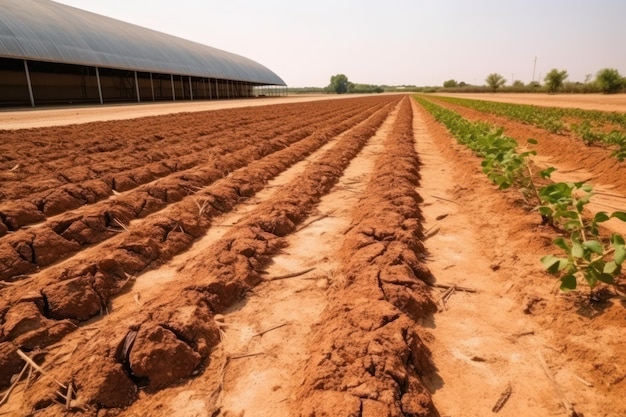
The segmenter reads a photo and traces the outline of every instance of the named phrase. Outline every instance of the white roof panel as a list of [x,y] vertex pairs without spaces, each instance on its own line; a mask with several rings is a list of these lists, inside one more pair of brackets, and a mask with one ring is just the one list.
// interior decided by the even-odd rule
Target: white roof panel
[[225,79],[272,85],[287,85],[280,77],[264,66],[245,57],[173,36],[47,0],[0,0],[0,56],[14,58],[149,72]]

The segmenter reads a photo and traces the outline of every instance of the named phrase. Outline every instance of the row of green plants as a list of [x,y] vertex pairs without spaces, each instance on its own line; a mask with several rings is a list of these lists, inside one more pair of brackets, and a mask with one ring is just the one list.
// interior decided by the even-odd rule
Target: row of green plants
[[[626,248],[624,237],[618,234],[613,234],[608,238],[601,237],[599,225],[613,218],[626,222],[626,212],[616,211],[611,213],[600,212],[591,218],[584,216],[585,208],[593,195],[593,186],[580,182],[574,183],[550,181],[551,174],[556,170],[552,167],[537,173],[547,185],[537,186],[530,159],[537,151],[526,149],[519,151],[520,147],[514,139],[503,134],[503,130],[482,122],[470,122],[457,113],[436,104],[419,95],[414,98],[441,123],[445,125],[458,142],[470,148],[483,159],[481,163],[482,169],[489,179],[501,189],[512,187],[518,188],[530,206],[541,215],[543,223],[551,226],[561,234],[554,242],[555,247],[561,251],[561,256],[550,254],[541,258],[541,262],[546,270],[560,279],[560,287],[564,292],[576,289],[579,282],[586,282],[592,290],[601,282],[607,284],[613,285],[621,274],[623,264],[626,259]],[[537,143],[534,139],[529,139],[524,149]]]
[[[501,116],[545,129],[553,133],[566,133],[570,132],[579,137],[588,145],[595,143],[603,143],[616,147],[611,155],[622,161],[626,158],[626,114],[615,112],[606,112],[595,110],[586,110],[574,108],[567,108],[545,107],[524,104],[504,103],[452,97],[440,97],[436,99],[484,112]],[[602,131],[605,124],[613,125],[619,127],[608,132]],[[571,123],[567,120],[579,120],[579,123]]]

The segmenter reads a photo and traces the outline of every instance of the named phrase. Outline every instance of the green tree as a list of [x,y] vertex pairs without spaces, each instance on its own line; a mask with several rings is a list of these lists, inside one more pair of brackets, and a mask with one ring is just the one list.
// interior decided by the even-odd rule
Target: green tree
[[349,84],[350,84],[346,75],[342,74],[338,74],[331,76],[329,90],[338,94],[344,94],[348,92]]
[[444,81],[443,86],[445,88],[451,88],[459,86],[455,79],[449,79],[451,80]]
[[617,69],[609,68],[604,68],[599,71],[596,76],[596,83],[603,93],[608,94],[612,93],[616,93],[622,89],[626,84],[626,79],[622,77],[619,73]]
[[515,80],[512,85],[512,86],[517,88],[521,88],[525,87],[524,83],[520,80]]
[[552,69],[545,77],[544,80],[549,93],[554,93],[561,88],[564,82],[568,78],[568,74],[566,70],[560,71],[556,69]]
[[506,82],[506,79],[501,75],[497,73],[491,73],[493,74],[489,74],[485,80],[487,84],[492,90],[494,92],[496,92],[498,88],[502,87]]

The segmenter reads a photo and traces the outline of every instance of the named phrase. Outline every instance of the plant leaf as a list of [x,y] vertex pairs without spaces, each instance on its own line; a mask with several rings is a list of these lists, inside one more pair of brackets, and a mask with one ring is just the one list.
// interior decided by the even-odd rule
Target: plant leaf
[[540,176],[545,179],[550,178],[551,174],[555,171],[556,171],[556,168],[552,167],[550,167],[540,172]]
[[597,254],[602,254],[603,252],[603,247],[601,243],[597,241],[593,240],[589,241],[587,241],[582,244],[582,246]]
[[584,255],[584,250],[583,246],[579,241],[575,240],[574,239],[571,252],[572,256],[576,257],[577,258],[582,258]]
[[604,222],[610,219],[610,218],[606,212],[598,212],[594,217],[593,222],[598,223]]
[[560,237],[558,238],[556,238],[553,242],[553,244],[559,247],[569,254],[571,254],[571,248],[567,243],[564,238]]
[[614,279],[613,275],[603,273],[597,276],[598,280],[607,284],[614,284]]
[[554,210],[549,207],[545,206],[539,206],[538,209],[539,213],[544,216],[551,218],[553,216]]
[[620,266],[614,261],[610,261],[605,264],[602,273],[605,274],[616,275],[614,274],[619,273]]
[[615,217],[621,220],[626,222],[626,212],[615,212],[611,214],[611,217]]
[[624,239],[621,235],[617,234],[613,234],[611,241],[612,246],[615,250],[614,257],[614,261],[620,266],[626,259],[626,248]]
[[570,274],[567,275],[561,278],[561,284],[560,289],[565,292],[571,291],[576,289],[577,285],[576,278],[574,275]]
[[553,275],[557,273],[566,267],[569,262],[567,258],[559,258],[552,255],[547,255],[541,258],[541,262],[546,270]]

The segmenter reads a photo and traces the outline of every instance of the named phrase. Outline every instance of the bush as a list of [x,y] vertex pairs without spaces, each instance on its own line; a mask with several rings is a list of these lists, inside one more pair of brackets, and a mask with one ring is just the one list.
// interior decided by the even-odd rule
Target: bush
[[618,70],[610,68],[604,68],[599,71],[596,76],[596,83],[602,92],[606,94],[616,93],[623,89],[626,84],[626,79],[619,74]]
[[554,93],[561,88],[564,82],[568,78],[568,74],[566,70],[560,71],[556,69],[552,69],[545,77],[544,80],[546,84],[547,89],[549,93]]
[[494,92],[496,92],[498,88],[502,87],[506,83],[506,79],[501,75],[497,73],[491,73],[493,74],[489,74],[485,80],[487,84],[491,89]]

